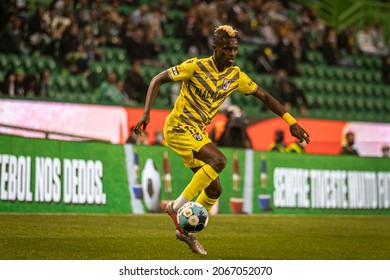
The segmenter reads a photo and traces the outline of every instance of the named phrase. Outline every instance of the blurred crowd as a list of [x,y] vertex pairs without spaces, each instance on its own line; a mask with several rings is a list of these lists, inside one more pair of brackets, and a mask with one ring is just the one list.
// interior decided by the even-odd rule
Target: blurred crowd
[[[259,47],[247,57],[258,73],[278,73],[282,70],[284,76],[300,76],[298,63],[303,62],[312,63],[306,53],[311,50],[321,51],[328,65],[353,66],[344,56],[361,53],[383,57],[385,61],[390,62],[388,46],[380,24],[366,24],[359,30],[352,25],[337,35],[335,28],[328,27],[316,14],[316,10],[294,1],[286,0],[217,0],[213,1],[201,0],[175,1],[162,0],[150,1],[151,5],[135,0],[52,0],[49,5],[39,5],[37,0],[32,8],[25,0],[0,1],[0,52],[21,55],[49,56],[54,58],[58,66],[72,74],[89,76],[89,65],[94,61],[105,61],[105,55],[101,47],[112,47],[124,49],[134,70],[129,75],[127,84],[112,73],[107,74],[105,83],[116,86],[116,93],[112,93],[114,88],[100,85],[101,98],[114,102],[131,103],[141,102],[145,89],[145,82],[139,75],[141,65],[162,65],[158,60],[158,54],[169,51],[171,47],[160,43],[163,38],[173,37],[182,39],[183,45],[173,46],[189,56],[202,56],[211,54],[211,41],[214,27],[223,24],[230,24],[238,30],[241,42],[254,44]],[[51,73],[40,73],[30,76],[23,75],[23,69],[13,69],[12,73],[7,73],[1,87],[1,91],[12,96],[47,96],[47,90],[43,76],[48,77]],[[292,84],[274,86],[275,94],[282,102],[286,91],[294,91],[292,99],[288,103],[293,106],[298,98],[302,100],[298,108],[302,113],[308,109],[308,105],[301,92]],[[389,81],[389,65],[384,63],[383,71],[384,81]],[[25,79],[23,89],[19,89],[19,81]],[[178,15],[173,17],[169,11],[178,11]],[[135,81],[141,81],[135,88],[131,85]],[[104,88],[110,88],[109,92],[104,92]],[[9,88],[9,83],[16,85]]]

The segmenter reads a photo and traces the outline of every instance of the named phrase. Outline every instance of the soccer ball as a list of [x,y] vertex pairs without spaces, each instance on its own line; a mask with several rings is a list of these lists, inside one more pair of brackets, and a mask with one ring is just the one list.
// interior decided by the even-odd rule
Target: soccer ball
[[204,229],[207,225],[209,217],[207,211],[205,207],[199,203],[195,202],[188,202],[178,210],[177,217],[178,224],[187,232],[199,232]]

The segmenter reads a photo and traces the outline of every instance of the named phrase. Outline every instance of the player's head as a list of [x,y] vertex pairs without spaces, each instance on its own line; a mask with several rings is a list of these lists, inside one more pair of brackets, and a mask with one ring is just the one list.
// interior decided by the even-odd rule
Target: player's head
[[350,131],[346,133],[346,141],[350,146],[354,145],[355,141],[355,133],[351,131]]
[[279,129],[275,131],[275,142],[280,143],[284,141],[284,131],[280,129]]
[[237,38],[237,31],[229,25],[221,25],[215,29],[213,37],[213,44],[214,58],[219,68],[221,67],[224,68],[231,66],[234,62],[235,57],[237,54],[238,43]]

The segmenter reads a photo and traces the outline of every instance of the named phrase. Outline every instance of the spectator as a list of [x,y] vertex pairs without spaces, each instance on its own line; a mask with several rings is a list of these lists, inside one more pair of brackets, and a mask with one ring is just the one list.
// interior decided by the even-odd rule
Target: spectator
[[114,47],[119,47],[122,45],[122,41],[120,36],[121,32],[121,28],[123,21],[118,21],[118,20],[115,13],[109,10],[108,10],[104,12],[104,17],[102,23],[101,21],[100,30],[101,41],[102,45],[104,45]]
[[345,136],[346,137],[345,142],[342,146],[342,147],[340,151],[340,155],[354,155],[359,156],[358,150],[354,148],[355,140],[355,136],[354,132],[347,132]]
[[390,53],[383,58],[382,65],[382,79],[385,84],[390,85]]
[[[255,16],[255,21],[254,19],[255,24],[253,37],[251,38],[251,42],[252,42],[259,45],[263,47],[267,47],[275,46],[277,43],[279,39],[279,34],[275,33],[278,29],[272,30],[265,17],[264,13],[260,12],[258,12]],[[267,31],[269,37],[270,41],[267,40]]]
[[4,30],[0,31],[0,52],[11,53],[18,54],[19,55],[28,53],[28,48],[25,42],[25,35],[22,26],[22,20],[16,15],[11,15],[10,19],[6,26],[5,26]]
[[143,76],[141,72],[141,62],[138,60],[134,60],[132,67],[127,74],[124,81],[124,91],[127,95],[129,99],[135,103],[143,103],[145,102],[145,98],[148,87],[148,85],[145,81]]
[[70,51],[66,56],[66,65],[70,72],[70,73],[75,75],[78,74],[83,74],[88,70],[89,58],[88,54],[85,48],[83,43],[79,42],[75,51]]
[[0,30],[3,30],[7,24],[9,19],[9,12],[13,3],[10,1],[0,1]]
[[279,23],[272,21],[268,24],[265,24],[260,27],[260,31],[265,40],[267,45],[273,47],[275,47],[280,43],[281,37],[279,29]]
[[148,23],[149,31],[152,35],[152,37],[156,39],[158,38],[162,38],[164,35],[164,31],[163,27],[167,21],[167,17],[162,7],[160,7],[156,6],[152,8],[152,12],[151,13],[148,17]]
[[287,146],[285,142],[284,143],[285,138],[284,135],[284,131],[279,129],[275,131],[275,137],[274,141],[270,144],[269,149],[270,151],[279,152],[286,152],[287,150]]
[[178,35],[183,40],[184,48],[184,52],[188,54],[190,50],[195,49],[197,50],[197,45],[198,43],[196,39],[197,35],[199,32],[199,26],[201,26],[201,22],[198,16],[196,7],[195,6],[191,6],[186,12],[184,17],[183,18],[179,23],[177,27],[177,31]]
[[76,21],[78,22],[79,26],[83,28],[90,23],[91,18],[90,15],[90,7],[87,0],[81,0],[79,1],[75,1],[74,6],[74,16]]
[[338,48],[340,51],[342,55],[353,55],[357,53],[356,43],[355,32],[355,27],[356,26],[352,25],[348,27],[345,30],[338,34],[338,38],[337,40],[338,44]]
[[49,27],[43,18],[45,12],[45,8],[41,6],[38,6],[34,14],[28,22],[28,38],[29,46],[32,52],[37,52],[45,55],[50,54],[49,50],[52,42],[52,38],[48,32],[49,31]]
[[86,51],[88,58],[89,61],[93,61],[95,60],[99,61],[103,60],[104,56],[104,52],[99,48],[100,46],[100,42],[98,38],[99,37],[94,36],[92,27],[93,26],[88,24],[83,27],[82,41]]
[[143,24],[144,24],[145,26],[148,21],[149,8],[148,4],[142,4],[142,5],[135,9],[131,15],[131,16],[133,23],[134,26],[139,26]]
[[256,49],[251,53],[250,52],[249,58],[250,60],[254,65],[255,70],[259,73],[265,73],[270,74],[274,72],[274,67],[272,62],[271,61],[270,57],[272,54],[272,49],[268,47],[260,47]]
[[99,87],[98,90],[98,101],[101,102],[107,103],[122,104],[128,104],[129,102],[126,94],[122,92],[122,87],[118,80],[118,77],[116,73],[112,71],[108,73],[106,77],[106,81],[102,82]]
[[307,144],[304,140],[303,142],[296,141],[288,145],[286,149],[286,152],[291,153],[301,153],[299,154],[305,153],[305,148]]
[[96,8],[92,8],[89,10],[89,14],[88,21],[86,24],[91,26],[93,36],[98,40],[100,46],[104,41],[102,34],[101,35],[101,30],[103,23],[103,17],[100,16],[100,11]]
[[325,32],[325,37],[323,41],[323,43],[320,49],[325,60],[328,65],[333,66],[353,66],[355,65],[351,62],[343,58],[338,46],[337,35],[335,28],[329,27]]
[[63,0],[53,0],[51,4],[51,6],[55,13],[59,16],[64,16],[70,12],[71,10],[71,5],[73,1]]
[[231,105],[227,107],[226,112],[227,119],[226,122],[220,123],[215,126],[213,130],[210,134],[210,138],[214,141],[217,146],[222,147],[250,148],[252,148],[252,144],[250,139],[247,133],[247,119],[243,112],[241,108],[235,105]]
[[30,75],[26,75],[24,80],[25,88],[25,96],[31,98],[38,97],[39,93],[38,82],[37,78],[33,75],[29,74]]
[[381,24],[377,23],[378,24],[374,24],[371,33],[372,31],[372,36],[374,44],[374,45],[377,49],[379,54],[381,55],[385,55],[389,54],[389,51],[386,40],[385,39]]
[[161,53],[164,49],[164,47],[156,42],[155,39],[152,34],[147,31],[144,35],[142,44],[143,44],[144,60],[145,63],[150,64],[155,64],[152,62],[156,59],[157,55]]
[[357,42],[358,50],[362,53],[372,55],[380,55],[378,56],[387,55],[385,54],[389,52],[385,49],[379,49],[376,44],[374,36],[378,37],[378,34],[375,35],[372,30],[372,28],[369,24],[365,24],[362,29],[357,32]]
[[67,62],[67,58],[68,54],[76,52],[79,45],[81,41],[79,35],[79,26],[75,23],[73,23],[67,27],[60,41],[59,56],[60,59],[65,66],[68,66]]
[[8,71],[5,76],[4,79],[0,85],[0,92],[6,94],[11,97],[13,97],[16,95],[15,90],[15,88],[16,76],[14,71]]
[[156,129],[155,132],[155,138],[152,144],[153,145],[161,145],[159,146],[165,145],[164,137],[163,133],[160,129]]
[[[64,42],[62,41],[64,34],[69,35],[69,28],[72,23],[69,17],[60,16],[56,14],[54,8],[46,9],[42,15],[42,20],[44,23],[45,29],[49,36],[50,36],[51,40],[50,46],[48,46],[47,53],[57,57],[57,58],[62,59],[61,46]],[[70,42],[74,39],[70,38]],[[76,35],[78,31],[77,29]]]
[[298,19],[298,28],[302,33],[303,38],[307,45],[307,50],[317,50],[321,46],[325,27],[324,23],[320,20],[313,14],[314,10],[312,9],[304,8],[301,13]]
[[288,76],[287,72],[283,69],[279,69],[276,74],[275,78],[273,79],[271,87],[273,95],[282,105],[286,107],[287,110],[291,110],[293,108],[297,110],[301,115],[305,115],[309,109],[309,105],[305,95],[302,89],[298,88],[294,83],[288,80]]
[[41,98],[48,98],[52,95],[50,95],[51,79],[51,73],[49,69],[45,69],[41,72],[40,77],[40,78],[38,82],[38,96]]
[[15,96],[20,97],[21,97],[25,96],[26,92],[25,91],[25,75],[26,77],[24,70],[20,68],[17,68],[15,72],[16,77],[15,80]]
[[275,63],[275,67],[285,69],[288,75],[293,76],[299,76],[300,72],[297,65],[298,61],[296,56],[297,50],[293,40],[296,40],[295,36],[293,32],[288,32],[287,36],[283,37],[279,43],[275,48],[275,52],[277,57]]
[[389,150],[390,152],[390,147],[387,145],[383,145],[382,148],[382,157],[387,158],[389,158],[390,157]]
[[126,36],[126,41],[123,42],[123,46],[126,50],[127,55],[130,60],[131,61],[135,60],[139,60],[144,61],[147,57],[144,51],[145,47],[144,42],[145,32],[143,28],[141,27],[135,27],[135,29],[128,35],[130,36]]

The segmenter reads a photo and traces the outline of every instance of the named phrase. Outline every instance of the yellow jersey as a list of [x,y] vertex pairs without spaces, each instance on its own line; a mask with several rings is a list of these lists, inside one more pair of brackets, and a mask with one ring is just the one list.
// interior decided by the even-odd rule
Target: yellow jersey
[[242,72],[238,66],[231,66],[220,73],[211,57],[205,58],[191,58],[178,65],[168,69],[168,73],[173,81],[182,81],[182,87],[173,109],[166,121],[174,125],[181,124],[195,127],[203,131],[206,127],[213,119],[226,98],[236,91],[246,95],[252,94],[258,89],[258,85],[249,78],[246,73]]

